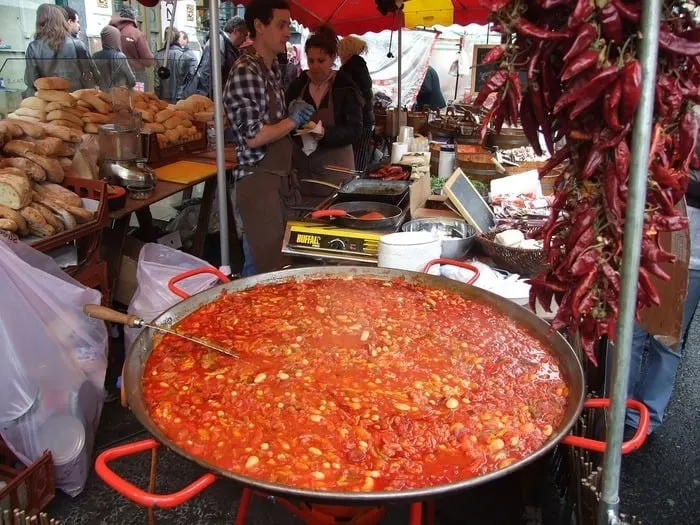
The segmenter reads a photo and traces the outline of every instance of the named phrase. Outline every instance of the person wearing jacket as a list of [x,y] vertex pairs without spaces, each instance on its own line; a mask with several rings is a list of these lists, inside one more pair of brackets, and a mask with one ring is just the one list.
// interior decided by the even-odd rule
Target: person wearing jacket
[[[689,185],[686,194],[687,214],[689,219],[690,245],[689,277],[687,295],[685,299],[681,336],[677,351],[667,347],[637,324],[634,326],[628,392],[628,398],[640,401],[650,410],[650,434],[662,424],[665,411],[672,395],[680,362],[687,338],[688,330],[700,300],[700,170],[691,168]],[[628,410],[626,414],[624,435],[626,440],[630,440],[638,428],[639,416],[636,411]],[[700,160],[700,136],[696,140],[695,156]]]
[[[321,122],[324,130],[322,136],[312,135],[317,140],[316,149],[308,155],[303,151],[301,139],[296,138],[293,161],[294,166],[297,170],[300,181],[305,182],[302,186],[302,195],[306,204],[313,204],[312,197],[326,197],[335,190],[323,185],[305,183],[308,179],[339,185],[353,176],[324,168],[328,165],[334,165],[350,170],[355,170],[353,146],[361,137],[363,122],[363,101],[361,93],[351,78],[344,71],[334,71],[332,68],[338,53],[338,41],[335,32],[327,26],[323,26],[306,40],[305,47],[309,69],[303,72],[300,76],[288,89],[286,98],[290,103],[295,100],[302,100],[312,105],[316,109],[310,120],[316,123]],[[315,198],[316,204],[321,199]]]
[[135,76],[130,67],[126,56],[121,50],[121,36],[119,31],[116,27],[109,25],[105,25],[100,33],[102,44],[102,50],[94,54],[93,58],[100,73],[100,88],[105,91],[109,90],[113,87],[124,87],[133,88],[136,82]]
[[189,37],[187,33],[183,31],[180,32],[179,43],[183,50],[183,54],[182,59],[185,64],[186,76],[183,82],[183,90],[182,94],[183,98],[187,97],[196,92],[197,79],[196,78],[199,61],[198,57],[194,50],[189,47]]
[[118,29],[121,35],[122,51],[127,57],[131,68],[138,82],[142,82],[145,84],[147,77],[147,70],[153,66],[154,61],[154,57],[151,51],[147,40],[143,33],[139,30],[136,21],[136,13],[133,7],[126,5],[121,8],[118,15],[113,15],[110,24]]
[[431,110],[436,111],[446,107],[446,102],[442,90],[438,73],[432,66],[428,66],[423,82],[419,90],[415,106],[418,110],[426,106],[430,107]]
[[340,70],[348,74],[359,88],[364,100],[363,107],[363,130],[361,136],[353,145],[355,161],[355,170],[364,171],[369,160],[369,142],[373,135],[375,120],[373,105],[373,99],[372,80],[365,60],[360,55],[367,53],[367,45],[364,40],[353,36],[349,36],[342,39],[339,44],[339,57],[342,64]]
[[[173,27],[165,30],[163,47],[154,56],[156,68],[155,83],[154,92],[160,99],[174,104],[180,99],[184,88],[184,82],[187,75],[187,63],[183,58],[183,50],[179,43],[180,33],[177,29]],[[168,78],[161,78],[157,70],[163,66],[167,67],[170,73]]]
[[61,8],[50,4],[41,4],[37,10],[36,23],[36,30],[34,40],[29,43],[25,55],[26,64],[25,73],[25,83],[27,87],[23,96],[30,96],[35,93],[34,80],[45,77],[61,77],[69,81],[71,85],[71,90],[86,88],[93,88],[99,85],[99,74],[84,43],[70,35],[64,12]]
[[[221,63],[221,69],[222,87],[226,84],[230,72],[234,64],[241,55],[240,46],[248,37],[249,32],[245,20],[241,17],[231,17],[224,26],[219,35]],[[211,77],[211,54],[210,41],[208,40],[203,49],[202,58],[199,67],[199,75],[196,93],[207,96],[213,100],[213,81]]]

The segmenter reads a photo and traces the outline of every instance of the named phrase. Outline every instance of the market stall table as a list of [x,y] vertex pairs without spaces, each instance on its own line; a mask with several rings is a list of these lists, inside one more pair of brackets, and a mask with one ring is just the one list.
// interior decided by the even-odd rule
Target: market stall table
[[153,227],[150,205],[169,197],[192,188],[200,182],[204,182],[204,190],[195,235],[191,252],[196,256],[201,257],[203,251],[205,238],[208,231],[209,217],[211,213],[216,186],[215,167],[212,165],[212,173],[204,180],[199,180],[185,184],[176,183],[159,180],[150,196],[145,199],[133,199],[127,196],[125,205],[120,209],[110,213],[111,228],[106,229],[103,245],[109,270],[111,289],[116,290],[117,281],[119,276],[122,252],[132,213],[135,213],[145,238],[149,240],[156,240],[156,233]]

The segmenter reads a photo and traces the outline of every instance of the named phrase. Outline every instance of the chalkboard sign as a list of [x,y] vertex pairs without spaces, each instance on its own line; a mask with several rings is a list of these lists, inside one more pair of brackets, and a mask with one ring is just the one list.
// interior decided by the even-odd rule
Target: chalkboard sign
[[461,169],[457,169],[445,184],[444,191],[451,202],[463,218],[475,228],[478,233],[486,232],[490,230],[494,223],[494,216],[491,209],[463,172]]
[[[471,83],[471,92],[473,97],[477,97],[476,96],[492,73],[498,67],[498,62],[483,64],[483,60],[486,54],[497,45],[475,45],[473,51]],[[519,75],[522,87],[525,88],[527,81],[527,73],[520,70]]]

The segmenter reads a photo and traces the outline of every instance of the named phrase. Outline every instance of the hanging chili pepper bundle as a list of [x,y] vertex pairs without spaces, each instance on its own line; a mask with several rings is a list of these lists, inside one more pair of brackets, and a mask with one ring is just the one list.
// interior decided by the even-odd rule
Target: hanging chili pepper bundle
[[[557,172],[556,191],[549,218],[540,232],[549,269],[531,280],[530,305],[533,311],[538,301],[548,312],[553,298],[559,306],[551,328],[578,334],[588,357],[595,363],[594,343],[605,334],[613,338],[617,322],[625,217],[627,209],[631,135],[641,94],[642,69],[638,59],[641,13],[641,0],[479,0],[491,11],[494,27],[504,35],[503,43],[488,54],[490,61],[498,64],[474,102],[478,105],[494,100],[479,129],[483,140],[491,129],[498,134],[504,122],[521,124],[534,149],[540,153],[539,133],[552,156],[539,175]],[[652,277],[670,279],[659,263],[675,263],[675,257],[659,246],[659,233],[687,228],[688,221],[675,210],[675,205],[685,194],[690,166],[700,166],[700,160],[694,156],[699,121],[692,108],[700,101],[700,21],[693,19],[692,4],[682,0],[663,0],[659,48],[652,141],[648,167],[648,184],[636,311],[661,302]],[[520,86],[520,73],[526,74],[527,87]]]

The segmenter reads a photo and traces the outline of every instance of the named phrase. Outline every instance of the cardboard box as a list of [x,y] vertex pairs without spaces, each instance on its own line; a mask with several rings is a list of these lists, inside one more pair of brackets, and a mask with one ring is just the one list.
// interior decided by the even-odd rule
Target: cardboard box
[[424,207],[431,194],[431,188],[430,177],[428,174],[424,174],[410,183],[409,193],[410,203],[409,203],[411,215],[413,216],[414,212],[420,208]]
[[[652,280],[660,298],[660,306],[645,309],[641,314],[641,326],[663,344],[674,350],[676,349],[681,338],[684,309],[688,288],[690,249],[690,234],[688,230],[672,232],[666,232],[659,234],[660,244],[663,249],[672,253],[677,257],[676,263],[660,263],[662,269],[672,277],[669,281],[664,281],[652,276]],[[677,204],[676,208],[682,212],[684,217],[688,214],[683,200]]]
[[126,237],[122,252],[119,275],[115,290],[113,290],[113,300],[125,305],[129,304],[136,290],[137,284],[136,276],[139,254],[145,243],[132,237]]
[[418,208],[412,215],[412,219],[429,218],[436,218],[459,219],[463,219],[460,215],[446,208],[442,209],[429,208],[425,207],[426,208]]

